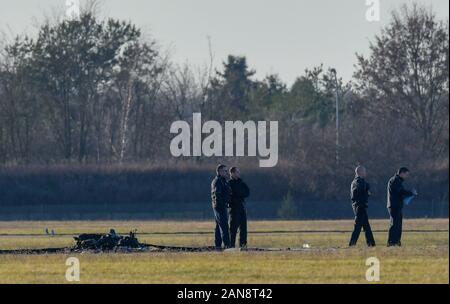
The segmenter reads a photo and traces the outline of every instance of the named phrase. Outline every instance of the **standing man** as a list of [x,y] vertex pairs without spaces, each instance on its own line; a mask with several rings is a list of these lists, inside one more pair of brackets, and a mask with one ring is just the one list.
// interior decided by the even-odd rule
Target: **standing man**
[[213,180],[211,184],[211,194],[213,211],[214,211],[216,225],[215,230],[215,245],[216,249],[222,249],[222,242],[225,248],[230,248],[230,239],[228,221],[227,206],[229,205],[231,197],[231,189],[227,181],[227,169],[225,165],[221,164],[217,166],[216,172],[216,176]]
[[375,247],[375,242],[369,221],[367,211],[368,205],[368,201],[370,194],[370,186],[365,180],[367,174],[364,166],[358,166],[355,170],[355,177],[351,185],[351,195],[352,205],[355,216],[355,220],[353,233],[352,233],[349,245],[351,247],[356,245],[362,228],[364,229],[367,245],[370,247]]
[[403,213],[402,215],[403,204],[403,200],[408,197],[412,196],[417,195],[417,190],[409,191],[404,189],[403,183],[409,176],[410,172],[408,168],[402,167],[397,172],[389,181],[387,187],[387,206],[390,216],[390,222],[388,242],[387,246],[401,246],[402,227]]
[[245,200],[250,194],[249,188],[241,178],[240,174],[240,170],[236,167],[232,167],[230,170],[231,179],[229,183],[232,191],[231,201],[229,206],[230,208],[230,235],[231,247],[235,248],[236,244],[236,239],[238,229],[239,231],[239,245],[241,249],[247,249],[247,214],[245,204]]

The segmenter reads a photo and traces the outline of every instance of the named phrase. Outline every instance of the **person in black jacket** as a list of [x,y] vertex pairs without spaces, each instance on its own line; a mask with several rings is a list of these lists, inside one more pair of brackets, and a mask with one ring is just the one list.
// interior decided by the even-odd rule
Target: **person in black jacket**
[[355,177],[351,185],[351,195],[352,205],[355,216],[354,230],[353,230],[350,241],[349,246],[356,246],[361,230],[364,229],[367,244],[369,247],[373,247],[376,245],[371,228],[367,212],[368,205],[368,201],[370,194],[370,186],[365,180],[366,175],[367,175],[365,167],[359,165],[355,170]]
[[410,191],[404,189],[403,183],[409,176],[409,169],[402,167],[397,172],[389,181],[387,187],[387,206],[390,217],[390,222],[388,242],[387,245],[390,246],[401,246],[403,211],[402,213],[404,199],[417,194],[416,190]]
[[227,208],[230,202],[231,196],[231,189],[226,179],[227,175],[227,169],[225,165],[218,165],[216,171],[216,176],[213,180],[211,184],[211,191],[212,205],[214,213],[216,225],[215,230],[215,245],[216,249],[222,249],[222,242],[225,248],[230,248],[230,239],[228,221],[228,217]]
[[230,209],[230,237],[231,247],[235,248],[236,244],[236,239],[238,229],[239,231],[239,245],[241,249],[246,249],[247,245],[247,214],[245,204],[245,199],[249,197],[250,193],[249,189],[245,182],[241,179],[240,174],[240,170],[236,167],[232,167],[230,170],[231,179],[229,183],[232,191],[231,200],[229,205]]

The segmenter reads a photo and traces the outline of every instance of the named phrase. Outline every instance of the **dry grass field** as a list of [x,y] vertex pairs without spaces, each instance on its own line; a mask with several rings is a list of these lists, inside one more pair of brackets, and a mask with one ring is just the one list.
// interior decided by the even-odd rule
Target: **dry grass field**
[[[348,248],[347,243],[352,225],[352,221],[261,221],[249,223],[249,246],[263,248],[303,248],[306,244],[310,247],[298,251],[286,250],[271,252],[242,252],[238,251],[195,253],[154,253],[150,252],[132,253],[19,255],[0,255],[0,283],[68,283],[65,278],[67,258],[73,256],[79,258],[81,269],[81,283],[291,283],[367,283],[365,276],[367,270],[366,259],[370,257],[378,257],[381,267],[380,283],[449,283],[449,220],[405,220],[404,227],[403,248],[385,248],[388,222],[384,220],[371,221],[378,247],[371,249],[365,247],[363,233],[357,248]],[[0,222],[0,249],[42,248],[72,246],[74,242],[71,236],[88,232],[103,233],[114,227],[118,233],[126,233],[133,229],[138,229],[138,237],[141,242],[162,245],[187,246],[208,246],[213,243],[212,222],[165,222],[159,221],[113,222]],[[48,236],[44,234],[45,227],[56,232],[56,236]]]

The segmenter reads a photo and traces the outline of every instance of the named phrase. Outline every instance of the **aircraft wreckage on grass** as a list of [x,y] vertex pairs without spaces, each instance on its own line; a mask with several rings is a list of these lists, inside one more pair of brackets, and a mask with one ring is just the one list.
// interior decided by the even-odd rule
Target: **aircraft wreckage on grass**
[[[73,247],[29,249],[0,250],[0,255],[33,254],[58,254],[81,253],[127,253],[150,252],[202,252],[225,251],[241,251],[238,249],[218,249],[213,246],[199,247],[188,247],[166,246],[142,243],[136,237],[137,231],[135,230],[124,236],[117,234],[113,228],[107,234],[81,234],[74,237],[75,243]],[[297,249],[285,248],[248,248],[244,251],[302,251],[306,248]]]

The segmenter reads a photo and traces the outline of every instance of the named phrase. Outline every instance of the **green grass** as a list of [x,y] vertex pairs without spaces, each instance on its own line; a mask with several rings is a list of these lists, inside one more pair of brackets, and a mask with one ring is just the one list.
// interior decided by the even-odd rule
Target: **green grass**
[[[298,248],[308,243],[312,249],[296,252],[233,252],[211,253],[150,253],[128,254],[85,254],[71,255],[79,258],[81,265],[81,283],[369,283],[364,279],[367,268],[365,262],[368,257],[377,257],[381,263],[381,283],[449,283],[448,220],[406,220],[404,230],[436,230],[440,232],[404,232],[403,248],[385,248],[387,221],[372,221],[378,247],[371,249],[365,248],[363,235],[357,248],[346,248],[352,225],[351,221],[267,221],[250,223],[249,245],[253,247],[282,248]],[[36,248],[70,246],[74,244],[70,235],[85,232],[107,232],[111,227],[124,234],[134,228],[145,234],[138,237],[142,242],[166,245],[203,246],[212,245],[212,222],[154,222],[0,222],[0,249]],[[0,255],[0,283],[65,283],[66,261],[67,255],[42,255],[26,256]],[[56,230],[57,234],[68,234],[51,237],[42,235],[45,227]]]

